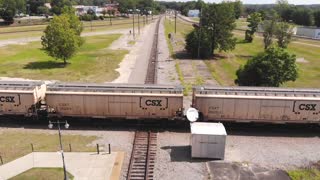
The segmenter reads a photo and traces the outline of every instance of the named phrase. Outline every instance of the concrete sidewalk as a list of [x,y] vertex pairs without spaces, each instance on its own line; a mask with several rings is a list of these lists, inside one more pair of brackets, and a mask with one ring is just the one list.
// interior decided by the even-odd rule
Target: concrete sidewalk
[[[122,152],[114,152],[111,154],[104,153],[100,154],[93,152],[83,152],[79,153],[75,152],[64,152],[67,171],[73,175],[75,180],[87,180],[91,179],[100,180],[110,179],[111,177],[115,178],[117,176],[114,174],[120,174],[121,167],[114,167],[115,164],[121,166],[122,164],[124,153]],[[15,160],[1,166],[0,167],[0,180],[8,179],[17,175],[23,172],[32,168],[47,167],[62,167],[62,163],[61,154],[58,152],[34,152]],[[120,172],[113,172],[118,171]]]

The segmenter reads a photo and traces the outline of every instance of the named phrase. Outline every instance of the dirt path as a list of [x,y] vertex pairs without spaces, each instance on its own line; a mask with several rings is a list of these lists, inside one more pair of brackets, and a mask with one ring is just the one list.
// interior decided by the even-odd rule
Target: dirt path
[[178,75],[175,68],[175,60],[169,56],[171,55],[170,54],[168,46],[165,35],[164,22],[164,18],[163,18],[160,23],[159,30],[158,53],[158,61],[157,82],[158,84],[177,85],[181,84],[179,80]]

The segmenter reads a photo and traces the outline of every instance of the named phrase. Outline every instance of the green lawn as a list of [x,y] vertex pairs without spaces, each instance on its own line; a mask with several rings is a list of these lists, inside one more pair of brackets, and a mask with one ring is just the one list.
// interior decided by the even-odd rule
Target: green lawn
[[[0,40],[14,39],[14,38],[35,37],[40,36],[44,33],[42,32],[46,27],[46,25],[35,25],[31,26],[26,26],[0,27]],[[103,20],[105,21],[91,21],[93,22],[87,21],[83,22],[84,28],[84,32],[88,32],[103,31],[118,29],[124,29],[131,28],[132,26],[132,19],[121,19],[113,20],[111,26],[108,19]],[[140,27],[142,27],[146,24],[143,23],[143,18],[140,18]],[[136,16],[135,23],[136,27],[138,27],[138,22]],[[149,24],[151,21],[151,17],[147,19]],[[18,32],[20,31],[30,31],[28,32]],[[4,33],[6,32],[12,32],[10,33]]]
[[[55,152],[60,150],[59,141],[57,130],[52,130],[50,134],[48,133],[40,133],[26,132],[22,132],[18,130],[13,130],[7,129],[9,130],[2,130],[0,138],[0,152],[4,163],[6,163],[23,156],[28,154],[32,152],[31,143],[32,143],[34,147],[34,151]],[[98,138],[95,136],[65,135],[62,129],[62,140],[64,149],[67,153],[69,150],[69,145],[71,143],[72,151],[77,152],[82,152],[95,151],[95,147],[91,146],[87,146]]]
[[[9,179],[10,180],[61,180],[65,177],[64,176],[63,168],[33,168],[20,174],[14,177]],[[74,179],[74,177],[68,172],[67,171],[68,177],[70,180]]]
[[[238,39],[236,47],[233,51],[225,52],[220,52],[216,51],[217,55],[214,59],[204,61],[211,72],[212,76],[222,85],[227,86],[233,86],[236,78],[236,72],[239,67],[247,62],[246,61],[259,53],[264,51],[263,39],[260,37],[256,37],[252,43],[244,43],[244,31],[234,31],[234,36]],[[300,39],[295,38],[288,48],[288,52],[295,54],[300,59],[304,58],[307,62],[297,62],[299,69],[299,78],[294,82],[288,82],[282,86],[286,87],[315,88],[320,88],[319,78],[320,80],[320,52],[319,47],[307,45],[307,44],[316,45],[320,45],[320,41]],[[174,34],[176,40],[175,44],[172,44],[167,37],[167,40],[171,54],[175,57],[173,53],[184,48],[184,37],[192,28],[191,24],[184,23],[178,20],[177,25],[177,35]],[[167,19],[165,22],[165,31],[167,36],[169,32],[174,32],[174,22]],[[176,63],[176,68],[180,79],[183,85],[184,84],[182,74],[178,63]],[[236,20],[237,25],[246,24],[245,19]],[[307,43],[305,44],[299,44],[300,43]]]
[[241,19],[237,19],[235,23],[236,23],[236,29],[240,29],[245,30],[247,29],[248,23],[246,18],[239,18]]
[[[208,63],[206,63],[215,74],[214,77],[223,85],[234,85],[234,80],[236,77],[235,73],[239,66],[245,64],[247,60],[256,55],[264,50],[263,45],[262,38],[256,37],[252,43],[243,43],[244,36],[243,32],[235,31],[235,37],[239,38],[235,50],[225,53],[219,53],[220,57],[215,60],[212,60]],[[291,43],[288,48],[288,52],[295,54],[299,58],[304,58],[307,62],[303,63],[301,62],[297,62],[299,69],[299,75],[298,79],[294,82],[288,82],[282,86],[284,87],[319,88],[320,86],[319,82],[320,74],[320,63],[319,59],[320,55],[319,47],[315,47],[311,46],[294,43]]]
[[33,42],[26,45],[11,45],[3,47],[0,47],[0,76],[9,77],[16,77],[32,79],[47,80],[51,79],[65,81],[88,82],[102,82],[111,81],[118,77],[119,74],[115,70],[124,57],[128,52],[124,50],[109,50],[107,48],[112,42],[120,37],[119,33],[114,35],[106,35],[87,37],[85,39],[85,43],[74,57],[70,59],[68,65],[64,66],[61,61],[55,60],[40,49],[41,47],[41,42]]
[[320,171],[317,169],[313,168],[311,169],[303,169],[288,171],[288,173],[291,179],[294,180],[320,180]]

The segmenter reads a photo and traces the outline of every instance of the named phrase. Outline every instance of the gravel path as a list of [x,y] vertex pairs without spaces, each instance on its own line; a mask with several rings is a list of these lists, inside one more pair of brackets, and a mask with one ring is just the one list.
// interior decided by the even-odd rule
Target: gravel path
[[191,180],[208,179],[208,176],[205,161],[195,161],[190,158],[190,137],[189,133],[169,132],[163,132],[158,134],[158,149],[155,170],[155,179],[168,180]]
[[302,167],[310,165],[310,163],[320,161],[320,138],[319,129],[307,129],[300,132],[286,126],[282,127],[280,132],[277,132],[278,127],[270,127],[266,128],[262,127],[251,127],[245,130],[234,131],[227,128],[227,134],[228,132],[226,151],[225,157],[227,161],[248,162],[271,168],[289,169],[297,167]]
[[160,84],[175,85],[179,85],[180,83],[175,67],[175,62],[170,56],[169,50],[165,35],[164,22],[164,18],[162,18],[162,19],[159,26],[159,31],[158,50],[158,60],[157,69],[158,67],[157,76],[157,83]]

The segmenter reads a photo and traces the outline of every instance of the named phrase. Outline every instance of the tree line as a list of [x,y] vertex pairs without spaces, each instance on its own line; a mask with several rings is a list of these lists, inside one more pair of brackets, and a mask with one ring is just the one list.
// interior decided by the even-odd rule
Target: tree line
[[[73,5],[80,5],[101,6],[107,3],[119,3],[119,9],[120,13],[129,13],[134,9],[139,9],[145,14],[149,11],[153,11],[153,13],[165,12],[165,7],[161,5],[153,0],[0,0],[0,17],[9,24],[14,22],[14,18],[17,14],[40,15],[60,15],[64,6],[70,7]],[[48,8],[44,3],[50,3],[51,9]]]
[[[234,1],[234,13],[237,18],[241,17],[246,17],[251,14],[256,12],[260,14],[263,21],[269,13],[275,10],[284,21],[294,23],[298,25],[309,26],[315,26],[320,27],[320,5],[295,5],[289,4],[287,0],[277,0],[277,4],[259,5],[254,5],[242,4],[241,1]],[[201,9],[201,1],[199,0],[198,1],[178,2],[171,2],[161,1],[160,4],[164,6],[168,9],[173,9],[179,11],[184,15],[187,16],[188,11],[192,9]]]

